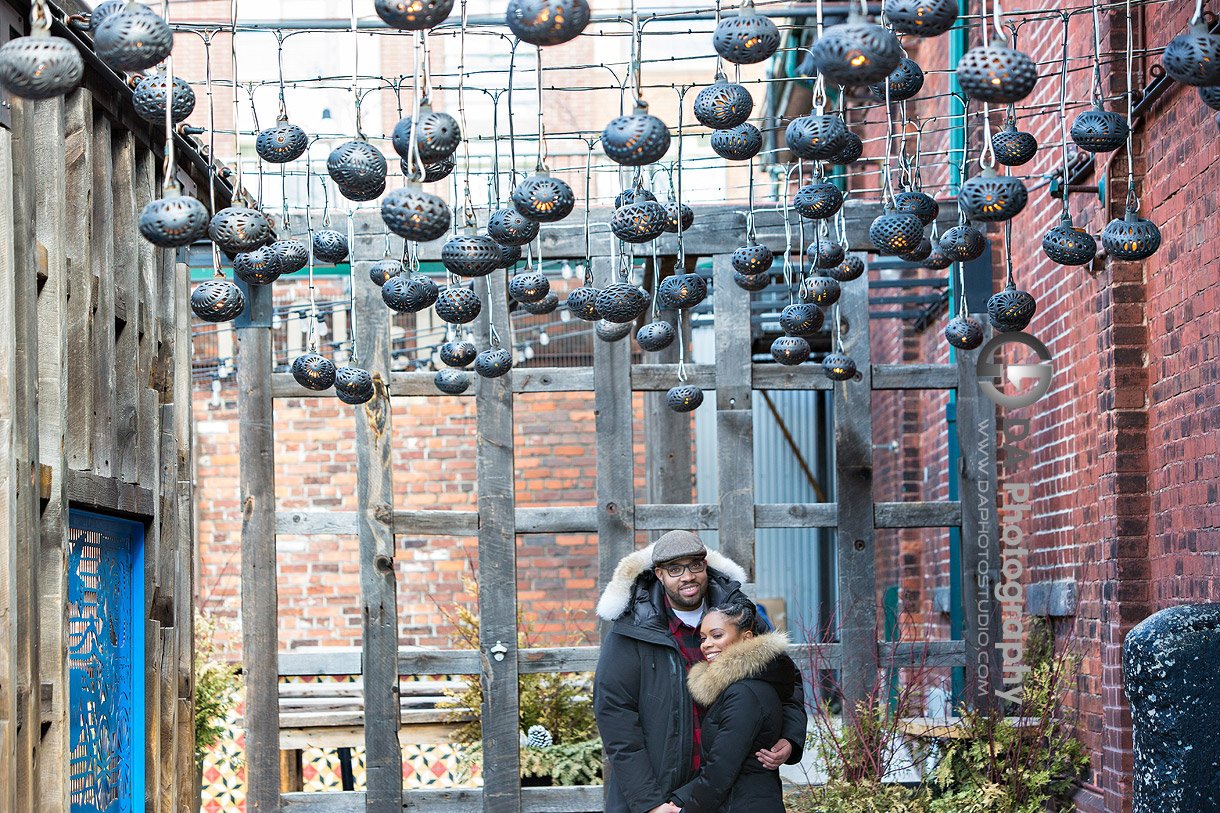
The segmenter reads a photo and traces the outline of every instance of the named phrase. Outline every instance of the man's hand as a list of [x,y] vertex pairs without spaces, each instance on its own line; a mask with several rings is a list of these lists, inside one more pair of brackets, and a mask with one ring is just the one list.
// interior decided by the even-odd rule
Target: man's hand
[[648,813],[681,813],[681,808],[671,803],[667,802],[648,811]]
[[792,744],[786,739],[781,738],[774,747],[768,750],[766,749],[758,751],[755,755],[767,770],[776,770],[788,760],[792,753]]

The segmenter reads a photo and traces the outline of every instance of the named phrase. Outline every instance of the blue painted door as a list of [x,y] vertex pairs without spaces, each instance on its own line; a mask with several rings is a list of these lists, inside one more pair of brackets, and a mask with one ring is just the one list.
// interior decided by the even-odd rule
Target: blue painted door
[[144,810],[144,732],[143,525],[77,511],[69,512],[69,560],[68,653],[70,669],[69,714],[71,803],[73,813],[133,813]]

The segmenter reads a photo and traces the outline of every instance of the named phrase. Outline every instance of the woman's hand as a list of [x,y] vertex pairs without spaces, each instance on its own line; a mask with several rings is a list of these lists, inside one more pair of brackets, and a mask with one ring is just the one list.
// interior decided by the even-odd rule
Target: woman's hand
[[770,750],[766,749],[756,752],[756,756],[763,765],[769,770],[776,770],[785,763],[792,753],[792,744],[786,739],[781,738]]
[[648,811],[648,813],[681,813],[681,808],[669,802],[667,802]]

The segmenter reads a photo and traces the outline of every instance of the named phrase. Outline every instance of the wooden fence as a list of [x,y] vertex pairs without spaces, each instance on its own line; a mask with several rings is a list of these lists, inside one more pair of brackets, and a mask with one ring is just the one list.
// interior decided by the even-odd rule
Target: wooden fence
[[[882,663],[962,666],[995,662],[995,651],[975,651],[980,618],[999,624],[989,606],[968,602],[965,640],[922,644],[878,643],[873,533],[878,528],[961,527],[963,595],[975,596],[980,563],[999,561],[973,542],[996,539],[995,514],[978,511],[980,486],[994,498],[994,410],[974,382],[974,353],[959,352],[953,365],[873,364],[870,360],[866,277],[844,285],[838,309],[845,350],[859,364],[860,380],[833,384],[816,365],[789,367],[751,362],[749,294],[733,284],[730,253],[746,241],[744,214],[730,206],[700,206],[684,241],[688,257],[712,257],[716,362],[688,367],[689,379],[715,396],[719,491],[716,503],[694,505],[687,478],[665,476],[666,471],[690,471],[690,416],[667,411],[662,394],[678,380],[676,358],[633,366],[629,341],[596,344],[591,368],[522,368],[475,386],[478,511],[401,511],[393,505],[390,398],[436,395],[430,372],[390,372],[389,318],[376,286],[365,284],[368,266],[383,255],[381,228],[371,216],[358,222],[354,251],[359,358],[375,379],[374,400],[357,409],[358,493],[354,512],[277,512],[274,502],[273,398],[312,396],[287,374],[271,374],[270,290],[252,290],[250,320],[239,328],[244,652],[249,675],[246,700],[248,804],[259,809],[399,811],[601,811],[601,788],[519,788],[518,674],[593,670],[598,647],[517,650],[516,538],[519,534],[585,532],[598,534],[600,581],[605,584],[619,560],[634,549],[637,531],[719,529],[722,550],[753,574],[755,528],[836,527],[840,642],[822,646],[822,657],[843,670],[848,702],[866,693]],[[295,534],[359,534],[363,625],[363,654],[311,659],[317,671],[363,675],[367,793],[280,793],[274,552],[276,531]],[[962,456],[956,471],[966,502],[873,502],[870,408],[873,390],[956,389]],[[481,790],[402,791],[398,688],[399,675],[480,674],[483,682],[484,786]],[[399,651],[394,534],[478,536],[481,651]],[[515,507],[513,414],[515,393],[594,391],[598,502],[578,507]],[[804,504],[757,504],[754,497],[752,415],[755,390],[816,389],[833,391],[836,485],[835,502]],[[541,232],[544,257],[584,261],[581,211]],[[632,392],[644,392],[648,504],[634,500]],[[479,338],[487,346],[487,310],[503,335],[509,324],[504,270],[490,276]],[[881,211],[874,204],[847,202],[849,249],[868,250],[867,225]],[[595,285],[612,282],[609,235],[602,229],[593,235]],[[785,246],[781,219],[772,212],[757,218],[759,239],[778,252]],[[440,241],[419,247],[421,260],[439,260]],[[674,239],[661,239],[658,252],[673,267]],[[610,212],[593,210],[592,222],[605,223]],[[957,222],[954,208],[942,209],[947,225]],[[984,564],[984,582],[998,576]]]

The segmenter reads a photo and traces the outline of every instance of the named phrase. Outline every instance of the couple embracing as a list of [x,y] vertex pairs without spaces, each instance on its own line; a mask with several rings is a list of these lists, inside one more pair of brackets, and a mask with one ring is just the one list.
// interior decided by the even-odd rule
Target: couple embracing
[[787,636],[772,631],[740,588],[746,577],[743,569],[722,554],[708,550],[694,533],[672,530],[649,547],[623,558],[598,603],[598,616],[613,624],[602,645],[594,686],[594,709],[609,767],[605,811],[618,813],[784,813],[778,767],[801,761],[807,722],[800,674],[786,652]]

